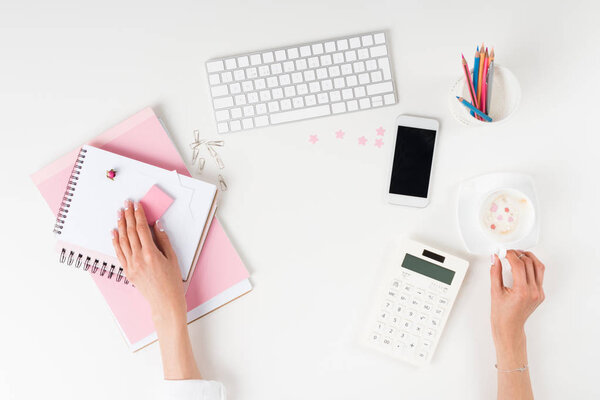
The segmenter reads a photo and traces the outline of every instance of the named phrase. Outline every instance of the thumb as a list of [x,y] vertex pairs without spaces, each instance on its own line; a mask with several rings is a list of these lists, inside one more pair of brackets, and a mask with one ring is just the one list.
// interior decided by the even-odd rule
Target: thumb
[[169,259],[176,259],[176,255],[173,249],[167,234],[161,221],[157,220],[154,226],[154,231],[157,244],[160,251]]
[[497,255],[493,254],[491,259],[492,263],[490,270],[491,286],[492,292],[498,292],[502,291],[503,287],[504,287],[502,275],[502,265]]

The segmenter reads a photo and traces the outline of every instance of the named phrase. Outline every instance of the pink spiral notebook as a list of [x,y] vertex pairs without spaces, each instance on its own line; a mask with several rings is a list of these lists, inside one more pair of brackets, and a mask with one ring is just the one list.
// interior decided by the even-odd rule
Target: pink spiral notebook
[[[188,309],[188,323],[239,297],[252,289],[247,270],[216,217],[215,217],[208,232],[203,249],[199,257],[186,294]],[[190,176],[185,164],[160,121],[151,108],[147,108],[93,139],[87,144],[127,157]],[[135,351],[155,341],[156,336],[148,304],[138,291],[130,285],[123,285],[95,274],[90,274],[107,302],[131,350]],[[78,148],[31,175],[32,179],[54,214],[58,212],[73,166],[78,155]]]

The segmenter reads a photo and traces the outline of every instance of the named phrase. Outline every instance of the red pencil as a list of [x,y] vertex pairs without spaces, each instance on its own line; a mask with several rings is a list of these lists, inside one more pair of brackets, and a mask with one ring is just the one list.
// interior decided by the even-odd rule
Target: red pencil
[[489,61],[490,61],[487,47],[485,53],[485,60],[483,68],[482,79],[482,87],[481,100],[480,104],[479,109],[485,113],[487,113],[486,107],[487,85],[487,76],[489,65]]
[[477,97],[475,93],[474,87],[468,65],[464,56],[464,55],[461,54],[462,58],[463,69],[465,74],[466,81],[468,86],[472,101],[472,104],[476,106],[476,101]]

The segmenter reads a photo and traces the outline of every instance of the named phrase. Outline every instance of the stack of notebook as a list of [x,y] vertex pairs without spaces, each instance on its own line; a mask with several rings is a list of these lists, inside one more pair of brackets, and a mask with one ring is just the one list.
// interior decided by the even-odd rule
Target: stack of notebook
[[[32,175],[34,182],[57,217],[55,231],[58,236],[59,260],[89,272],[106,300],[129,346],[134,351],[156,340],[149,306],[136,289],[129,284],[115,256],[110,239],[110,231],[116,225],[116,211],[125,199],[140,200],[152,224],[158,217],[165,225],[178,257],[182,276],[187,288],[188,323],[251,290],[248,272],[215,216],[217,190],[215,186],[192,178],[163,126],[149,107],[94,139],[87,145],[70,153]],[[114,171],[114,180],[105,176],[109,170]]]

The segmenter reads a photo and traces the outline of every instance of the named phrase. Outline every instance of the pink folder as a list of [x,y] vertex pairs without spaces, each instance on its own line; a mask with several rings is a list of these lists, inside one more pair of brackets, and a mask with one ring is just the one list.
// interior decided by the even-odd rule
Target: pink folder
[[[212,223],[189,285],[186,297],[188,308],[188,323],[242,295],[251,290],[248,272],[216,217]],[[131,158],[190,176],[185,164],[161,123],[151,108],[147,108],[93,139],[88,144]],[[152,321],[149,305],[137,290],[130,285],[123,285],[95,274],[91,274],[97,286],[105,298],[115,317],[131,350],[135,351],[156,340],[155,330]],[[31,175],[32,179],[55,215],[57,214],[70,174],[78,153],[78,148]]]

